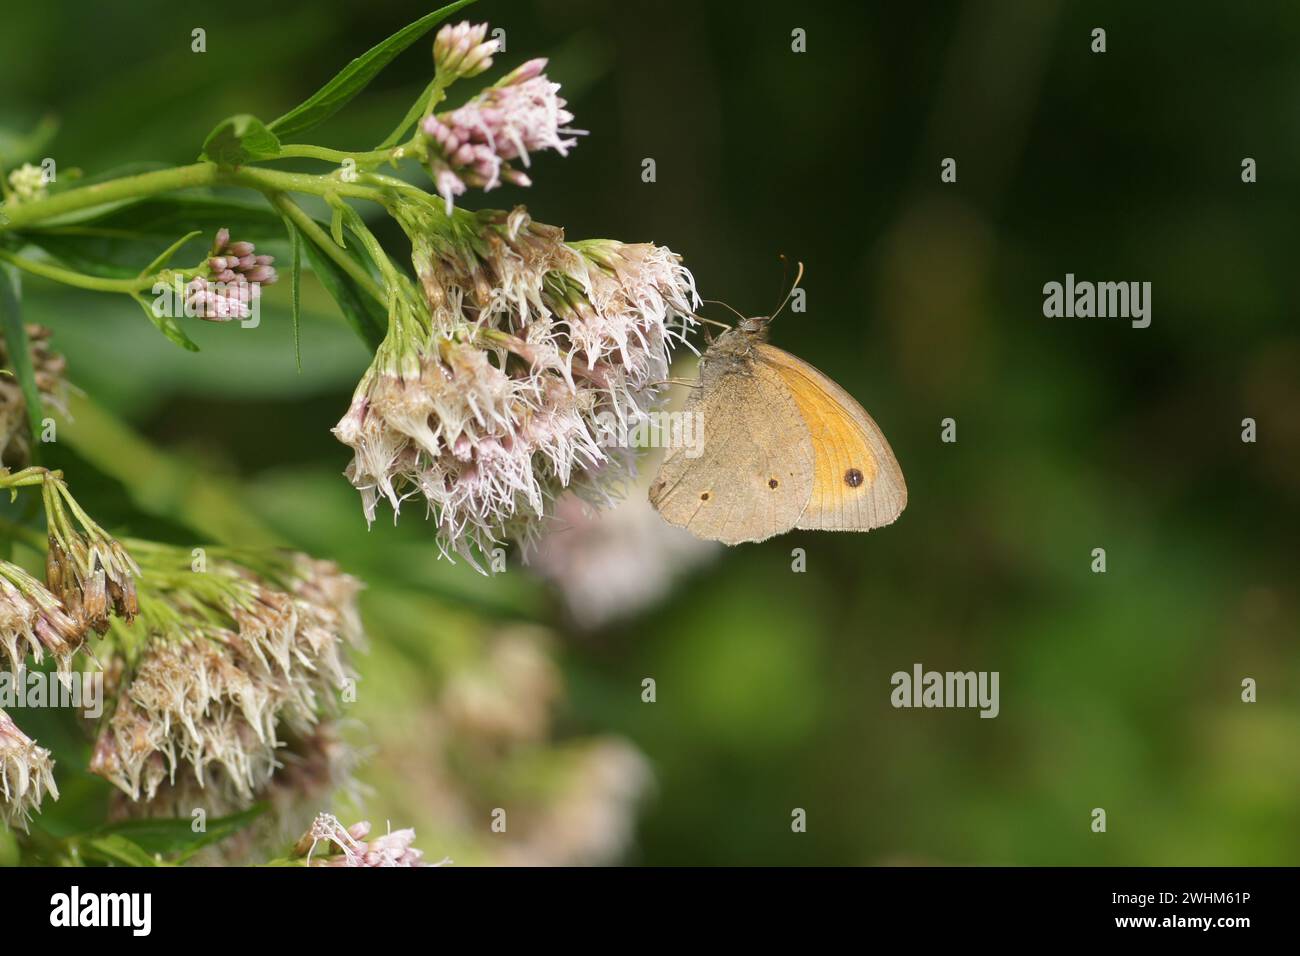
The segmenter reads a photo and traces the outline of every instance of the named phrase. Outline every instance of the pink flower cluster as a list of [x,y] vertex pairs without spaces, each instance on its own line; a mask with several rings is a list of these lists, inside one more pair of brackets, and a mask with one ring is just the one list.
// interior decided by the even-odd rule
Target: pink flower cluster
[[611,417],[636,424],[656,408],[668,370],[671,343],[682,338],[698,301],[692,277],[671,251],[651,245],[600,241],[565,243],[561,229],[533,221],[520,208],[511,213],[479,213],[473,242],[451,243],[433,232],[415,233],[416,263],[426,297],[418,322],[409,316],[396,323],[333,433],[355,453],[346,474],[362,495],[366,518],[373,521],[378,500],[387,499],[396,512],[406,497],[423,498],[444,554],[459,553],[473,564],[505,539],[532,546],[555,497],[566,488],[605,505],[632,473],[633,450],[601,446],[601,422]]
[[[407,828],[369,839],[371,824],[363,821],[345,828],[334,814],[321,813],[316,818],[308,832],[299,843],[296,852],[298,856],[305,856],[307,865],[333,867],[422,867],[430,864],[423,863],[423,853],[414,847],[415,830]],[[327,852],[316,858],[316,851],[323,842]],[[437,865],[452,862],[446,859]]]
[[231,242],[229,231],[223,228],[218,231],[211,255],[207,262],[209,276],[196,276],[186,287],[186,310],[200,318],[218,321],[250,318],[252,300],[260,296],[260,286],[274,284],[278,277],[273,256],[255,253],[255,244],[245,241]]
[[437,191],[444,197],[449,214],[455,197],[462,195],[469,186],[490,190],[504,182],[528,187],[531,181],[524,173],[510,164],[517,159],[526,167],[530,165],[530,154],[551,148],[563,155],[577,143],[573,137],[584,132],[568,128],[574,117],[565,107],[567,102],[557,95],[561,85],[551,82],[543,73],[547,60],[540,58],[525,63],[458,109],[426,118],[422,128],[429,140],[431,169]]

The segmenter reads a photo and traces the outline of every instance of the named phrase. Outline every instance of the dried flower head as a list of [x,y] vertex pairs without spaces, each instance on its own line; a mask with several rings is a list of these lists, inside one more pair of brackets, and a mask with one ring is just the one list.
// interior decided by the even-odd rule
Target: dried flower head
[[38,811],[46,793],[57,801],[59,795],[52,772],[53,764],[49,751],[39,746],[19,729],[4,711],[0,709],[0,821],[11,827],[19,827],[25,830],[32,811]]
[[433,56],[436,68],[445,85],[459,78],[471,78],[489,69],[493,62],[492,57],[498,50],[499,44],[496,39],[486,40],[488,27],[487,23],[472,25],[468,21],[442,27],[436,36],[433,48]]
[[[272,776],[254,793],[253,802],[267,807],[254,821],[218,843],[203,849],[190,861],[199,865],[235,865],[266,858],[266,852],[280,849],[304,831],[321,807],[339,802],[357,806],[367,791],[354,776],[363,752],[345,740],[338,720],[323,720],[302,737],[288,728],[281,728],[282,747],[277,750],[278,766]],[[211,819],[236,813],[248,806],[230,786],[201,786],[194,775],[186,773],[161,784],[152,798],[137,800],[118,790],[110,803],[109,821],[156,818],[169,819],[188,817],[196,807],[203,807]]]
[[147,562],[149,589],[142,592],[140,625],[133,629],[115,625],[106,643],[123,664],[115,708],[102,724],[90,767],[136,800],[152,800],[183,771],[227,806],[247,807],[281,764],[282,730],[308,738],[322,715],[332,712],[336,693],[350,678],[345,653],[347,645],[361,642],[360,626],[354,603],[359,584],[330,564],[295,555],[255,558],[213,555],[205,572],[190,571],[188,553],[162,546],[135,544]]
[[[0,444],[0,461],[19,468],[30,462],[32,437],[24,394],[14,375],[14,365],[4,342],[0,341]],[[49,328],[37,325],[27,325],[27,332],[31,360],[43,408],[53,409],[66,418],[68,414],[67,402],[69,387],[65,376],[67,364],[63,355],[51,349]]]
[[66,613],[58,599],[42,584],[21,568],[8,562],[0,561],[0,666],[14,673],[21,670],[28,654],[39,664],[47,653],[55,660],[58,672],[64,675],[70,674],[71,659],[84,642],[85,629]]
[[[353,867],[421,867],[431,865],[423,863],[423,853],[414,847],[415,833],[413,829],[391,830],[378,837],[370,838],[371,824],[363,821],[345,828],[334,814],[320,813],[294,849],[294,857],[305,858],[308,866]],[[446,865],[452,861],[445,859],[434,866]]]
[[671,251],[655,246],[603,241],[566,243],[559,228],[533,222],[521,207],[512,212],[456,213],[452,235],[419,218],[419,210],[405,212],[425,302],[398,301],[390,323],[390,331],[334,434],[355,451],[346,475],[361,492],[367,520],[373,520],[378,499],[386,498],[396,513],[405,497],[422,497],[435,524],[441,552],[461,554],[477,567],[476,555],[507,539],[532,544],[549,504],[562,489],[571,488],[589,500],[606,503],[631,472],[633,457],[627,449],[600,447],[601,422],[611,416],[621,422],[640,422],[657,406],[674,339],[682,341],[698,300],[692,277]]
[[82,632],[89,628],[102,634],[108,629],[110,612],[129,623],[138,611],[135,580],[140,574],[139,567],[118,541],[107,534],[80,508],[57,473],[51,473],[44,479],[43,492],[49,535],[47,558],[47,583]]
[[528,176],[511,164],[516,160],[529,167],[532,153],[552,149],[564,156],[584,131],[569,128],[574,116],[565,108],[567,102],[558,96],[560,84],[551,82],[543,73],[547,60],[536,59],[526,62],[461,107],[427,117],[422,126],[428,145],[431,171],[437,191],[443,196],[450,215],[454,198],[464,193],[469,186],[489,191],[505,181],[523,186],[531,185]]
[[231,242],[228,229],[223,228],[218,231],[207,263],[208,276],[195,276],[186,287],[186,308],[199,317],[215,321],[250,318],[253,300],[259,297],[261,286],[273,284],[278,278],[272,255],[256,254],[254,244],[246,241]]

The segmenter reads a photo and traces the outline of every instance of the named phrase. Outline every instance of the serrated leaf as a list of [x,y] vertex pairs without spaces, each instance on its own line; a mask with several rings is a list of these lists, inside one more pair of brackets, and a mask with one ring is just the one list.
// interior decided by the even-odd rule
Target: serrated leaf
[[17,272],[7,265],[0,268],[0,326],[15,376],[19,382],[27,409],[29,423],[33,439],[32,446],[34,451],[38,447],[43,411],[39,390],[36,385],[28,338],[21,311],[21,288]]
[[227,118],[217,125],[204,142],[201,158],[225,167],[241,166],[249,162],[277,157],[280,152],[280,141],[260,120],[249,114],[241,114]]
[[[186,334],[174,317],[167,315],[158,315],[152,305],[141,296],[133,293],[132,298],[138,302],[150,320],[159,330],[163,335],[175,344],[191,352],[199,352],[199,347]],[[172,293],[174,299],[174,289]]]
[[442,20],[473,2],[473,0],[457,0],[452,3],[408,25],[352,61],[323,87],[297,107],[268,124],[268,128],[283,139],[296,136],[316,126],[335,113],[360,92],[399,54],[423,36]]

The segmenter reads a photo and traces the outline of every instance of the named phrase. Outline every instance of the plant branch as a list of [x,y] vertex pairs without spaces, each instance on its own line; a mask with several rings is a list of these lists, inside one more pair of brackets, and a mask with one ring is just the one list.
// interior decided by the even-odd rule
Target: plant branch
[[267,197],[272,204],[285,215],[313,242],[356,282],[369,295],[382,304],[387,304],[387,296],[382,288],[357,260],[341,249],[319,225],[286,194],[279,192],[267,192]]
[[27,258],[0,248],[0,261],[5,261],[29,273],[74,287],[96,291],[132,294],[149,287],[153,281],[153,277],[116,279],[95,276],[70,270],[53,264]]
[[54,194],[44,199],[11,207],[7,205],[0,212],[0,232],[13,231],[32,226],[66,214],[114,202],[217,183],[220,173],[219,168],[211,163],[194,164],[119,178]]

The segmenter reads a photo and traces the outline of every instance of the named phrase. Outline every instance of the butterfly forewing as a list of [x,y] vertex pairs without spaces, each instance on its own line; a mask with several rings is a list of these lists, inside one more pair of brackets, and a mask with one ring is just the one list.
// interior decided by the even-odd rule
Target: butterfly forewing
[[685,409],[687,414],[698,412],[703,416],[703,446],[697,458],[687,447],[670,450],[650,490],[651,503],[669,523],[684,527],[699,537],[731,545],[762,540],[791,529],[802,514],[812,492],[812,446],[798,406],[776,370],[765,365],[747,363],[713,379],[708,387],[694,391]]

